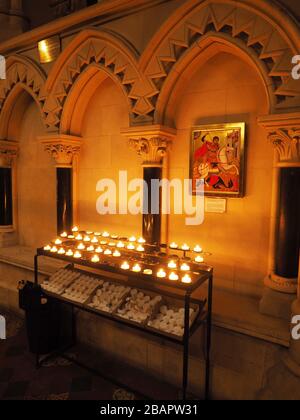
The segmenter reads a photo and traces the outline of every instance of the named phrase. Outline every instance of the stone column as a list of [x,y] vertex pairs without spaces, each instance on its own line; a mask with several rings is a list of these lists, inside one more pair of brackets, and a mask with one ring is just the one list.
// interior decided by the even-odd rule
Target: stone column
[[2,41],[8,39],[12,37],[20,34],[27,30],[29,26],[29,21],[25,17],[23,13],[22,0],[0,0],[0,40]]
[[15,244],[16,240],[17,207],[16,198],[16,160],[18,152],[18,144],[14,142],[2,140],[0,142],[0,246],[7,246]]
[[291,305],[296,296],[297,288],[299,260],[300,220],[299,216],[300,211],[300,114],[275,115],[259,119],[259,124],[267,130],[268,138],[274,146],[276,153],[273,178],[274,182],[274,194],[272,216],[272,244],[269,275],[265,279],[266,288],[260,305],[260,309],[262,313],[290,320],[291,312]]
[[71,231],[73,225],[77,223],[77,183],[78,161],[81,149],[81,139],[77,137],[65,135],[54,135],[52,136],[40,137],[39,139],[45,147],[45,151],[49,153],[56,167],[57,189],[57,230],[58,234]]
[[[161,180],[163,171],[164,159],[167,155],[169,149],[176,134],[175,130],[161,126],[143,126],[122,130],[122,134],[129,139],[129,146],[134,149],[142,159],[142,164],[144,171],[144,180],[147,185],[147,190],[143,193],[148,195],[147,208],[144,208],[143,221],[143,236],[148,243],[155,244],[160,244],[161,240],[162,219],[161,208],[161,194],[157,197],[152,197],[151,190],[151,181],[155,179]],[[151,208],[158,208],[158,214],[151,214]]]

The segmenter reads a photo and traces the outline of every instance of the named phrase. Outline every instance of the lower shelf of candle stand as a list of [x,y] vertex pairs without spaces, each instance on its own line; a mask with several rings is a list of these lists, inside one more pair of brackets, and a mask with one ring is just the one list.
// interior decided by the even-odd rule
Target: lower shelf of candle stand
[[[173,335],[155,329],[146,325],[139,324],[119,317],[114,313],[105,312],[88,306],[85,304],[78,303],[65,298],[59,295],[45,291],[42,293],[46,296],[64,304],[71,306],[77,309],[94,315],[127,327],[131,329],[137,330],[147,335],[151,335],[161,339],[175,343],[175,344],[184,345],[184,337],[177,337]],[[199,312],[193,323],[191,328],[189,337],[191,338],[200,327],[205,323],[207,318],[207,314],[205,310],[206,302],[207,301],[203,301],[201,307],[199,307]]]

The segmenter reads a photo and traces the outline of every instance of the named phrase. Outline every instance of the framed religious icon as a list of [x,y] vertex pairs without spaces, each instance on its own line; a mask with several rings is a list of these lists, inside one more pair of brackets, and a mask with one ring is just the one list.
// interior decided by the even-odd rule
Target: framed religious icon
[[199,180],[204,180],[204,185],[205,195],[219,197],[241,197],[244,195],[245,161],[245,123],[239,123],[231,124],[207,125],[200,126],[193,128],[192,133],[190,157],[190,175],[193,182],[193,194],[196,194],[196,185]]

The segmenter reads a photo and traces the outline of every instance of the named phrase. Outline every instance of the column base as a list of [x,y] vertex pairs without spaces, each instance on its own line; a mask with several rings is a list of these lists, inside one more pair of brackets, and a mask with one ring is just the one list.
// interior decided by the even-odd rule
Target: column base
[[270,289],[266,287],[264,290],[263,296],[260,302],[259,310],[261,314],[271,316],[277,318],[283,319],[291,322],[291,306],[296,297],[296,294],[290,294],[284,293]]

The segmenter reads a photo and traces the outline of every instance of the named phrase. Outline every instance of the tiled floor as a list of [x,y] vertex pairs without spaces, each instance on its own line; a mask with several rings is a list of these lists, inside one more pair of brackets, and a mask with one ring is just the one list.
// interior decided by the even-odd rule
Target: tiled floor
[[11,315],[7,314],[8,339],[4,341],[0,340],[0,400],[102,400],[125,399],[133,399],[134,396],[123,389],[116,388],[113,384],[98,377],[90,374],[86,371],[68,362],[61,358],[54,359],[38,370],[35,367],[35,357],[28,352],[26,333],[23,325],[18,319]]

